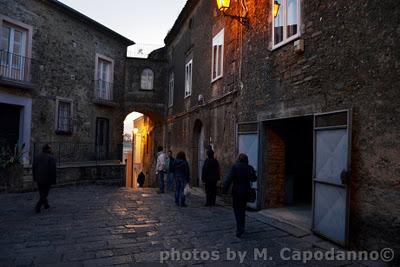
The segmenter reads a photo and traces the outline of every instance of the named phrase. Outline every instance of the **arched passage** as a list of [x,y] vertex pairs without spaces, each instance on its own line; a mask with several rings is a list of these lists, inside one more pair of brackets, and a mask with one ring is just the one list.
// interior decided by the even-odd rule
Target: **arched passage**
[[204,128],[203,124],[200,120],[196,120],[194,124],[193,131],[192,149],[193,153],[192,158],[192,177],[194,178],[192,182],[192,185],[198,186],[202,186],[201,175],[202,168],[205,158],[205,139]]
[[130,112],[126,117],[124,123],[124,141],[123,158],[126,165],[126,186],[130,188],[139,188],[138,180],[138,176],[142,171],[145,176],[143,187],[153,187],[157,184],[153,170],[154,168],[154,163],[155,147],[160,144],[162,144],[162,126],[157,118],[153,114],[134,112]]

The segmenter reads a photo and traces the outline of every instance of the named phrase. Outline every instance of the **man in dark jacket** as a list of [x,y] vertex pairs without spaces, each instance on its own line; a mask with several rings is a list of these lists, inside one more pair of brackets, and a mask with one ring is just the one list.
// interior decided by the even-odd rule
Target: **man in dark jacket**
[[46,209],[50,208],[47,199],[51,185],[56,183],[56,160],[52,154],[50,145],[46,144],[43,148],[42,151],[39,155],[34,158],[33,165],[33,179],[37,184],[40,196],[40,198],[35,208],[36,213],[39,213],[42,206]]
[[249,183],[256,181],[257,179],[254,168],[248,164],[248,158],[246,154],[239,154],[238,161],[234,164],[225,180],[223,192],[226,193],[228,190],[232,182],[233,182],[232,194],[233,198],[233,208],[236,220],[237,229],[236,234],[237,237],[241,237],[244,232],[245,226],[245,214],[247,202],[251,188],[251,184]]
[[207,152],[207,157],[208,157],[205,161],[202,170],[202,181],[204,182],[205,186],[206,198],[206,202],[205,206],[215,206],[216,199],[217,183],[217,182],[220,178],[220,170],[219,163],[214,157],[214,152],[211,148]]

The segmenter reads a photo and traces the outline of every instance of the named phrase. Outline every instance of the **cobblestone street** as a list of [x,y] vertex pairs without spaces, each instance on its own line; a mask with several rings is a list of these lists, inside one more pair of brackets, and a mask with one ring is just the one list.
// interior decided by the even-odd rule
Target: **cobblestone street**
[[[44,210],[39,214],[35,214],[33,208],[37,198],[37,192],[18,194],[0,194],[0,266],[104,266],[113,265],[140,266],[139,261],[148,266],[159,264],[174,266],[178,265],[221,266],[240,262],[237,256],[232,263],[232,251],[248,251],[242,262],[250,266],[299,265],[302,261],[288,261],[279,257],[282,247],[291,250],[308,250],[312,251],[329,249],[330,244],[314,236],[297,230],[285,231],[283,226],[258,217],[256,213],[248,213],[246,234],[241,240],[234,236],[234,215],[228,207],[219,206],[212,208],[203,207],[203,200],[197,195],[189,196],[187,209],[176,207],[171,194],[158,195],[151,188],[140,191],[114,187],[96,186],[55,188],[50,192],[49,201],[51,206],[49,210]],[[307,263],[317,266],[370,265],[371,261],[361,263],[326,261],[328,262],[312,261]],[[196,251],[203,252],[187,260],[175,260],[167,257],[166,251],[176,250],[175,257],[188,257],[187,253]],[[267,249],[268,256],[264,262],[264,254],[258,261],[254,261],[254,248]],[[205,260],[211,254],[211,260]],[[161,263],[162,256],[166,260]]]

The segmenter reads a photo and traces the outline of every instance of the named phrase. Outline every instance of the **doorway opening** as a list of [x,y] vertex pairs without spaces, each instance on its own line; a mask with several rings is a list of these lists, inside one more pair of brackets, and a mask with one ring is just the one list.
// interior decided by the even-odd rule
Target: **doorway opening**
[[201,186],[202,184],[201,177],[202,167],[204,163],[205,159],[205,136],[203,123],[199,120],[196,120],[194,125],[193,134],[193,144],[192,167],[192,171],[194,178],[196,178],[192,183],[192,185],[197,186]]
[[12,151],[16,145],[20,143],[20,128],[21,106],[13,105],[6,104],[0,103],[0,121],[1,125],[0,132],[0,147],[4,149]]
[[267,209],[264,213],[277,217],[282,220],[289,221],[308,229],[310,229],[311,225],[312,187],[313,151],[313,116],[291,118],[269,121],[265,124],[266,140],[266,155],[265,172],[266,176],[265,199],[264,205]]

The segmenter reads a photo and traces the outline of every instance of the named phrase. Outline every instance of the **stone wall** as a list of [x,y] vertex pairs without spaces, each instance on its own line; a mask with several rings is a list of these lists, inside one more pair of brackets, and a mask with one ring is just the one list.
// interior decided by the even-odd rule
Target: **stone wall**
[[[127,58],[125,74],[125,92],[126,90],[124,105],[125,113],[128,114],[134,111],[148,115],[155,123],[162,123],[165,111],[165,95],[167,94],[168,86],[168,77],[167,64],[164,59],[156,58],[155,59],[149,58],[145,59],[141,58]],[[145,90],[141,89],[141,75],[143,70],[148,68],[152,70],[154,74],[153,90]]]
[[[174,155],[179,151],[185,152],[191,167],[191,183],[196,186],[202,186],[198,179],[199,173],[198,153],[199,149],[199,136],[202,128],[204,132],[204,148],[213,145],[215,156],[220,161],[222,175],[226,175],[236,158],[235,132],[237,112],[236,108],[235,73],[237,67],[236,56],[227,58],[224,62],[224,76],[216,81],[211,82],[212,38],[223,29],[225,30],[225,55],[229,55],[227,50],[234,51],[238,42],[230,32],[236,30],[225,26],[225,20],[216,10],[216,1],[200,1],[192,10],[186,9],[182,12],[187,12],[187,19],[180,24],[176,24],[174,29],[175,35],[165,38],[170,41],[167,45],[167,57],[169,65],[169,73],[174,72],[174,95],[173,106],[168,108],[168,119],[166,131],[166,139],[167,147],[173,151]],[[191,96],[184,97],[185,83],[185,65],[189,59],[193,59],[193,84]],[[199,94],[203,99],[199,102]]]
[[282,207],[284,203],[285,191],[285,143],[281,136],[268,126],[266,132],[267,140],[266,145],[264,148],[264,153],[265,157],[263,161],[263,166],[265,175],[263,178],[267,177],[266,184],[264,188],[264,207],[269,208],[275,208]]
[[[125,184],[125,165],[121,164],[105,164],[91,165],[77,164],[73,166],[65,166],[57,167],[57,182],[53,187],[68,186],[72,185],[95,184],[113,185],[124,186]],[[24,179],[23,186],[13,191],[31,191],[36,190],[37,186],[31,179],[32,175],[32,168],[24,168]]]
[[352,161],[350,239],[354,245],[375,248],[400,244],[399,236],[400,226],[399,194],[400,144],[397,140],[400,130],[399,124],[394,122],[400,121],[399,90],[400,51],[394,48],[399,44],[399,21],[400,9],[395,2],[386,1],[382,2],[370,1],[349,2],[337,1],[302,1],[302,13],[301,38],[306,46],[303,54],[294,54],[293,41],[273,51],[269,50],[271,39],[271,1],[261,0],[248,2],[250,23],[251,27],[245,31],[243,51],[243,88],[239,105],[239,121],[260,120],[312,114],[320,112],[348,109],[353,110],[352,133]]

